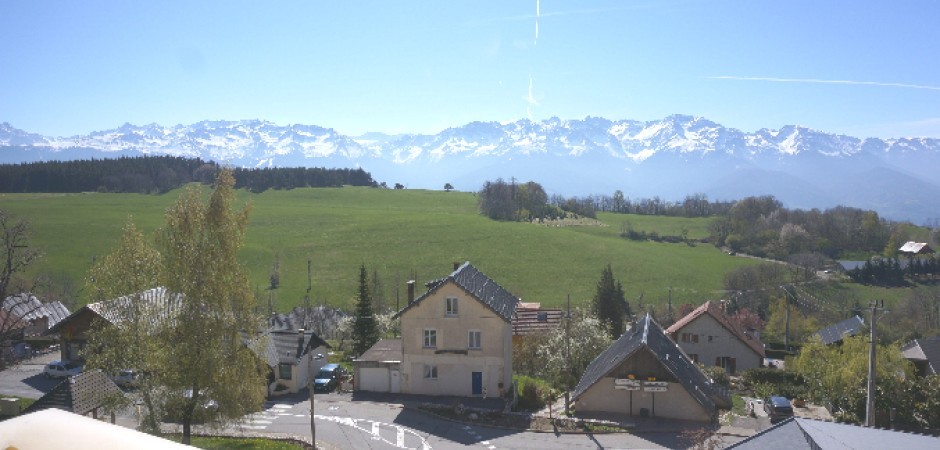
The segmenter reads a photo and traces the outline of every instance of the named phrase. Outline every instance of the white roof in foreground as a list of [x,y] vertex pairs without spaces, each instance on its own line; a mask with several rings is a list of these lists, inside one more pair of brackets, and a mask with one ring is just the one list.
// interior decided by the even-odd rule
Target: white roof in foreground
[[[113,448],[157,449],[192,449],[192,447],[109,423],[57,409],[47,409],[6,420],[0,423],[0,449],[14,448],[19,450],[46,449],[94,450]],[[54,429],[52,433],[40,431]]]

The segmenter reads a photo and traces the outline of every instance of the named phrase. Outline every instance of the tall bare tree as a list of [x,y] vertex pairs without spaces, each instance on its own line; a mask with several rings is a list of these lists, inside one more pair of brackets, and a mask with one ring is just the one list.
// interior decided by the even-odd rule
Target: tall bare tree
[[29,238],[29,224],[25,220],[17,219],[4,210],[0,209],[0,253],[0,257],[4,258],[0,264],[0,302],[7,297],[9,288],[15,274],[20,273],[41,256],[39,251],[30,247]]

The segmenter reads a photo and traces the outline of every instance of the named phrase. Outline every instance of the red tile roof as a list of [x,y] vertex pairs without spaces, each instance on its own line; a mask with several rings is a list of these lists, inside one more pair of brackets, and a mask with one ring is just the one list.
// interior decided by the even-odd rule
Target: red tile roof
[[763,345],[760,341],[752,336],[745,333],[731,321],[718,304],[711,301],[707,301],[671,326],[667,328],[666,333],[671,336],[675,335],[683,328],[704,314],[708,314],[735,336],[762,357],[764,357],[765,353]]

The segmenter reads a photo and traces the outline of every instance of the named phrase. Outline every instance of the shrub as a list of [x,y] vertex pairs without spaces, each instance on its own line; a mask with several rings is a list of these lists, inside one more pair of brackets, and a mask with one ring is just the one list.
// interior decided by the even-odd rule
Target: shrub
[[548,382],[535,378],[521,375],[513,377],[519,390],[519,396],[517,408],[521,410],[537,410],[544,407],[548,398],[551,393],[551,388]]

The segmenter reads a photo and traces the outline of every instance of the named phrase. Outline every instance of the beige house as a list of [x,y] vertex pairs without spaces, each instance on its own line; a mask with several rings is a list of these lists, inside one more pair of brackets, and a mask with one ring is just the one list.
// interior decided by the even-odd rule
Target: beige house
[[708,366],[716,366],[724,368],[730,375],[748,369],[761,367],[765,356],[764,348],[759,339],[744,332],[731,322],[720,306],[714,302],[708,301],[668,328],[666,332],[693,361]]
[[519,299],[467,262],[457,267],[447,277],[427,283],[428,291],[412,301],[394,316],[401,319],[402,347],[400,387],[402,393],[433,395],[474,396],[497,396],[510,386],[512,378],[512,322]]
[[309,378],[327,363],[326,355],[330,346],[313,332],[301,329],[295,332],[291,331],[271,331],[261,335],[260,341],[265,345],[264,352],[264,357],[272,371],[272,375],[269,379],[268,393],[275,395],[280,395],[297,392],[307,387]]
[[717,408],[730,408],[731,402],[727,392],[712,383],[675,343],[668,338],[661,327],[648,314],[590,363],[572,394],[577,414],[588,416],[609,413],[615,416],[634,416],[705,422],[717,421]]

